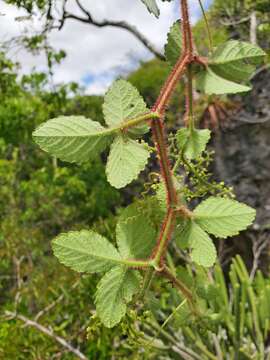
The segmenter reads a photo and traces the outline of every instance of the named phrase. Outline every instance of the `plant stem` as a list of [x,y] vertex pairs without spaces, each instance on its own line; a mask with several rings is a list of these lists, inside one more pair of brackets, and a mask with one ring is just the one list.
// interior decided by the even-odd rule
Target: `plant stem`
[[187,86],[186,105],[186,116],[188,120],[188,126],[191,131],[194,129],[194,124],[193,105],[193,79],[192,68],[192,64],[189,64],[187,68]]
[[200,349],[203,354],[207,356],[207,358],[213,360],[217,360],[217,357],[209,351],[208,351],[206,347],[201,341],[202,340],[198,340],[190,328],[186,327],[185,330],[185,331],[187,334],[191,339],[194,343],[195,346],[199,349]]
[[192,57],[194,48],[193,43],[193,39],[192,32],[190,24],[189,13],[188,7],[187,0],[180,0],[182,17],[182,24],[183,44],[183,49],[185,54],[188,54],[189,57]]
[[163,275],[171,281],[175,287],[179,289],[180,291],[192,306],[192,307],[194,311],[194,301],[192,292],[187,288],[185,284],[175,277],[173,273],[171,272],[169,268],[165,266],[163,270],[162,271],[162,275]]
[[164,136],[163,124],[159,119],[158,121],[152,122],[151,126],[156,148],[157,150],[160,166],[161,171],[165,185],[166,190],[167,194],[167,204],[168,208],[172,206],[177,204],[177,196],[175,187],[173,183],[172,173],[168,156],[166,143]]
[[175,65],[173,69],[165,82],[164,86],[162,88],[158,98],[155,104],[152,109],[153,112],[160,114],[160,117],[163,118],[166,109],[165,109],[169,102],[178,82],[183,74],[184,74],[187,64],[188,66],[190,56],[185,54],[184,56],[181,56]]
[[139,269],[149,268],[151,265],[150,261],[146,260],[145,261],[143,260],[124,259],[118,261],[120,263],[129,267],[130,268],[141,268]]
[[[187,0],[180,0],[182,15],[183,49],[183,55],[180,56],[172,71],[168,77],[152,109],[152,112],[159,115],[157,121],[151,121],[151,127],[156,148],[159,160],[161,173],[165,184],[167,196],[167,211],[157,243],[156,247],[153,252],[149,261],[150,266],[152,266],[162,275],[168,278],[185,296],[195,311],[192,293],[186,287],[181,281],[176,278],[164,264],[164,257],[173,231],[175,226],[176,209],[179,201],[173,179],[173,173],[170,164],[164,130],[164,123],[163,123],[166,107],[170,100],[178,82],[188,67],[188,81],[187,88],[188,92],[186,97],[187,105],[187,113],[190,118],[190,127],[193,128],[193,94],[192,71],[192,62],[196,61],[196,57],[193,53],[194,51],[192,31],[190,24]],[[145,279],[144,289],[146,289],[151,280],[152,275],[150,270]],[[180,216],[184,216],[184,211],[182,211]]]
[[211,33],[209,24],[204,8],[201,0],[198,0],[203,16],[205,23],[207,31],[209,44],[209,49],[211,53],[213,50],[213,41]]
[[148,120],[152,120],[153,121],[160,118],[160,115],[156,112],[149,112],[135,118],[129,119],[127,119],[123,122],[116,126],[112,127],[105,128],[105,129],[100,131],[100,136],[112,134],[122,131],[125,131],[135,126],[145,122]]
[[158,271],[163,268],[163,263],[164,253],[166,250],[169,241],[173,230],[175,225],[175,212],[173,209],[169,209],[167,213],[166,217],[164,221],[160,235],[157,246],[154,252],[154,256],[152,261],[153,265],[156,269]]
[[154,275],[155,269],[151,267],[146,271],[145,276],[143,282],[142,288],[140,294],[140,298],[142,298],[142,300],[149,289],[151,285]]
[[128,120],[120,125],[122,126],[119,126],[119,129],[124,130],[137,125],[151,119],[159,119],[160,117],[160,115],[156,112],[150,112],[145,114],[129,120]]

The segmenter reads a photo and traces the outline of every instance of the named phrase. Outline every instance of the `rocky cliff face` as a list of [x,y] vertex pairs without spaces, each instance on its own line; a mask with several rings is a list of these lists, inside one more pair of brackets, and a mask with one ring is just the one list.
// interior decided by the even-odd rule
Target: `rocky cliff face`
[[[241,98],[242,105],[241,110],[231,115],[227,120],[225,128],[219,131],[214,138],[214,148],[216,152],[215,170],[214,171],[217,177],[224,180],[233,187],[238,199],[248,204],[257,209],[257,217],[254,226],[248,231],[233,241],[233,246],[232,253],[241,253],[252,266],[254,256],[250,240],[253,239],[253,248],[254,246],[254,241],[267,242],[268,244],[264,249],[265,254],[269,257],[270,247],[270,71],[264,71],[257,75],[253,82],[253,90],[243,98]],[[264,265],[265,270],[269,269],[269,263],[266,259],[260,263]]]
[[270,224],[270,71],[263,71],[253,81],[253,90],[242,99],[243,105],[240,111],[229,118],[225,127],[216,137],[215,142],[215,147],[217,158],[215,166],[216,173],[220,179],[224,178],[226,182],[233,186],[239,200],[243,201],[256,208],[258,212],[257,221],[257,226],[264,227]]

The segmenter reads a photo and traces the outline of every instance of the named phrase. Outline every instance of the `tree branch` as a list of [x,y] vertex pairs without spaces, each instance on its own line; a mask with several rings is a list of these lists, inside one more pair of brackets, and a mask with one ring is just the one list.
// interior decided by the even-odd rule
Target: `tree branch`
[[20,320],[25,323],[26,326],[30,326],[34,328],[52,338],[70,352],[76,355],[79,359],[86,360],[87,360],[87,358],[80,350],[75,348],[68,342],[63,338],[55,334],[54,334],[53,330],[51,330],[47,328],[35,321],[29,319],[22,315],[15,313],[16,312],[5,311],[6,315],[12,318],[16,318]]
[[[60,21],[60,26],[56,27],[60,30],[62,29],[67,19],[70,19],[82,22],[83,23],[95,26],[100,28],[109,26],[122,29],[128,31],[134,36],[152,53],[158,58],[164,60],[165,58],[163,54],[158,50],[156,48],[136,27],[130,24],[125,21],[116,21],[105,19],[100,21],[94,18],[90,12],[81,4],[79,0],[75,0],[78,6],[81,11],[85,16],[79,16],[72,13],[67,12],[64,5],[63,8],[63,15]],[[56,28],[54,25],[52,28]],[[66,0],[65,3],[66,5]]]

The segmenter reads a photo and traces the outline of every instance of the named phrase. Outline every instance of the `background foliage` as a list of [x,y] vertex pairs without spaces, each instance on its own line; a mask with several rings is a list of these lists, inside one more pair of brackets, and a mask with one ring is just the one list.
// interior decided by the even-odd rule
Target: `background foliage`
[[[78,276],[59,264],[51,252],[51,238],[65,230],[78,230],[90,227],[114,242],[115,216],[134,198],[144,190],[140,181],[120,193],[107,183],[103,160],[97,160],[91,165],[78,166],[66,164],[51,158],[39,150],[33,143],[31,134],[35,127],[50,118],[60,115],[79,114],[102,123],[102,97],[85,96],[76,83],[50,88],[49,74],[43,73],[34,73],[30,76],[18,77],[18,66],[0,52],[0,274],[0,359],[76,359],[75,355],[66,351],[53,339],[30,327],[24,327],[19,319],[7,319],[4,315],[6,311],[15,311],[39,322],[81,349],[89,359],[127,358],[138,359],[164,358],[181,359],[181,348],[186,347],[206,359],[211,358],[207,352],[216,352],[218,346],[223,354],[232,354],[235,348],[239,349],[238,359],[261,359],[257,355],[263,342],[269,355],[269,344],[270,304],[264,301],[270,298],[269,287],[269,265],[267,256],[262,265],[265,274],[259,272],[253,281],[246,272],[252,268],[252,263],[247,263],[248,270],[238,257],[228,272],[228,260],[236,253],[230,253],[230,258],[224,261],[224,278],[220,268],[216,267],[213,277],[217,280],[212,285],[198,269],[182,269],[182,255],[171,249],[171,253],[178,272],[185,272],[187,284],[198,283],[203,280],[205,286],[200,289],[203,295],[205,310],[212,316],[212,321],[206,320],[206,333],[199,324],[182,327],[184,307],[176,312],[166,331],[159,326],[176,309],[182,301],[169,284],[159,285],[163,295],[158,299],[148,299],[158,321],[152,319],[148,313],[141,314],[146,326],[143,330],[131,327],[135,315],[130,311],[124,324],[111,330],[104,329],[93,316],[93,294],[98,278],[93,276]],[[249,20],[240,22],[255,10],[258,19],[257,40],[265,49],[269,49],[269,2],[261,0],[256,1],[238,0],[222,1],[216,0],[208,14],[214,30],[214,44],[230,38],[246,40],[250,37]],[[161,60],[155,59],[140,66],[138,70],[128,76],[129,81],[136,86],[149,106],[157,96],[160,88],[169,71]],[[184,90],[180,87],[170,107],[168,122],[173,129],[172,119],[176,116],[179,124],[182,120],[184,100],[182,94]],[[216,105],[214,97],[204,97],[199,102],[202,124],[206,123],[209,106]],[[195,35],[201,52],[206,51],[207,44],[203,29],[203,22],[199,21],[195,27]],[[44,12],[46,1],[9,1],[32,12],[33,4]],[[239,99],[224,99],[226,109],[230,110]],[[252,248],[247,241],[243,256],[249,258]],[[63,54],[52,53],[48,57],[54,61],[60,61]],[[36,39],[27,45],[35,48],[41,39]],[[155,340],[150,347],[148,336],[154,336]],[[268,241],[270,235],[264,233],[265,239],[261,246]],[[158,302],[161,312],[155,314]],[[142,349],[152,349],[145,355]],[[265,244],[264,250],[270,251]]]

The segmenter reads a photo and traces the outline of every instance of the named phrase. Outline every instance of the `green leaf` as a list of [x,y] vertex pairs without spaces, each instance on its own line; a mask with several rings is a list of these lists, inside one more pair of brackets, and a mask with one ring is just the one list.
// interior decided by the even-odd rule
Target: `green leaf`
[[197,86],[199,90],[209,94],[221,94],[245,92],[251,89],[249,86],[239,84],[236,82],[247,82],[250,78],[255,69],[257,64],[261,62],[266,55],[264,51],[258,47],[248,43],[234,40],[230,40],[224,44],[221,44],[210,58],[208,64],[207,70],[202,72],[197,75]]
[[196,81],[196,85],[199,90],[209,95],[214,94],[220,95],[223,94],[227,94],[232,93],[230,94],[241,93],[246,92],[251,90],[251,87],[244,85],[238,84],[234,82],[230,81],[219,76],[213,71],[208,66],[207,70],[201,72],[197,74]]
[[165,46],[165,56],[167,61],[168,61],[173,67],[181,55],[182,49],[182,41],[181,24],[180,20],[177,20],[172,26],[167,36],[167,42]]
[[223,44],[221,44],[215,51],[209,60],[209,65],[214,72],[220,76],[232,81],[248,81],[255,69],[255,65],[263,61],[266,54],[262,49],[249,43],[235,40],[231,40]]
[[120,253],[123,258],[144,259],[150,256],[151,252],[155,245],[156,236],[156,232],[144,216],[139,214],[136,208],[132,207],[133,211],[129,211],[125,216],[125,213],[121,216],[118,222],[116,229],[117,244]]
[[[110,127],[118,126],[120,124],[128,120],[135,118],[148,112],[149,111],[143,99],[136,88],[128,82],[124,80],[116,80],[109,89],[104,98],[103,111],[105,119],[106,124]],[[128,132],[132,134],[139,135],[146,133],[149,129],[147,124],[144,123],[129,129]]]
[[96,302],[97,313],[105,327],[111,328],[118,324],[122,318],[126,313],[127,308],[126,304],[131,301],[133,295],[139,291],[140,279],[138,272],[133,270],[129,270],[125,267],[115,267],[107,273],[104,276],[100,281],[97,288],[95,304]]
[[149,158],[150,154],[148,150],[143,144],[131,139],[121,136],[117,136],[112,144],[106,168],[106,172],[108,180],[112,186],[118,189],[124,187],[131,182],[137,178],[139,174],[145,167]]
[[111,136],[110,132],[98,123],[80,116],[62,116],[50,120],[43,124],[34,131],[33,136],[36,143],[44,150],[64,161],[82,163],[94,158],[101,152],[103,151],[111,140]]
[[152,13],[158,18],[160,14],[160,12],[156,2],[156,0],[141,0],[145,5],[150,13]]
[[84,231],[76,231],[62,234],[55,238],[52,243],[52,246],[54,254],[59,260],[63,264],[78,272],[84,272],[91,273],[104,272],[111,269],[113,266],[122,264],[120,255],[113,245],[106,239],[95,232],[83,230]]
[[208,129],[201,130],[197,129],[193,129],[183,128],[179,130],[178,129],[177,135],[178,147],[180,151],[184,151],[184,155],[189,159],[196,159],[200,156],[203,151],[205,151],[206,146],[210,139],[211,133]]
[[183,219],[181,218],[180,220],[179,218],[175,228],[174,235],[175,241],[178,247],[183,250],[187,249],[190,245],[189,241],[189,237],[187,231],[189,227],[189,220]]
[[247,228],[254,220],[256,215],[256,211],[250,207],[242,203],[240,203],[234,200],[218,197],[211,197],[204,201],[194,210],[195,220],[205,231],[218,237],[224,238],[236,235],[241,231]]
[[216,249],[211,239],[203,229],[197,224],[193,221],[189,220],[187,223],[183,231],[182,230],[181,238],[184,243],[188,242],[191,249],[191,257],[194,262],[205,267],[209,267],[214,264],[217,256]]
[[233,81],[240,82],[246,82],[248,81],[255,70],[256,69],[254,65],[248,64],[244,64],[243,61],[231,61],[230,63],[225,65],[223,64],[211,64],[211,69],[219,76],[226,79],[235,82]]

